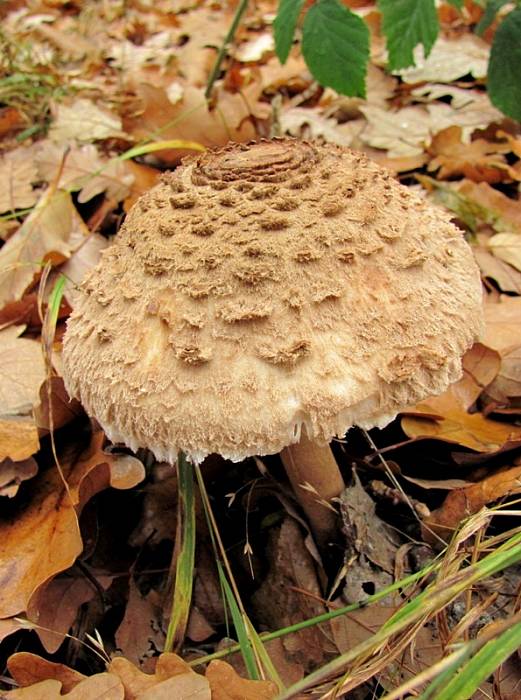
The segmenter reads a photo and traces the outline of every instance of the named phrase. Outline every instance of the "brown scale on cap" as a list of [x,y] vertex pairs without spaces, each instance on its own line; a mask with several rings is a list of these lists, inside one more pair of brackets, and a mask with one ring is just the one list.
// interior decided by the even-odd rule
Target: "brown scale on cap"
[[391,179],[379,166],[346,149],[290,140],[280,140],[233,146],[187,159],[174,173],[169,173],[133,207],[115,242],[83,285],[85,294],[71,316],[64,344],[64,370],[68,390],[95,416],[114,440],[151,448],[159,459],[174,460],[179,448],[198,461],[211,452],[237,460],[252,454],[273,453],[298,440],[303,424],[310,439],[326,441],[356,424],[366,427],[385,424],[397,411],[444,389],[461,374],[461,356],[479,334],[481,326],[481,287],[471,251],[449,218]]

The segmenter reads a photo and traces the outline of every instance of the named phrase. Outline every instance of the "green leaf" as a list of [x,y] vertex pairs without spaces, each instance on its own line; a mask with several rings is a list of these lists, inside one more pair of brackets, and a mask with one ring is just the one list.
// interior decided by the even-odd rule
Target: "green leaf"
[[438,35],[439,29],[439,24],[434,0],[378,0],[378,6],[382,14],[382,28],[387,40],[387,46],[389,53],[389,66],[393,71],[414,65],[414,50],[418,44],[423,44],[425,56],[428,56]]
[[288,58],[291,48],[298,18],[304,4],[305,0],[280,0],[277,14],[273,26],[276,53],[281,63],[284,64]]
[[341,94],[365,97],[365,80],[369,55],[369,31],[364,21],[339,2],[339,0],[318,0],[307,12],[303,27],[302,52],[307,65],[315,78],[321,85],[331,87]]
[[459,10],[463,9],[464,4],[464,0],[445,0],[448,4],[454,7]]
[[495,34],[490,56],[487,81],[488,93],[492,103],[506,115],[521,122],[521,82],[519,78],[521,62],[521,8],[518,7],[507,15],[500,24]]
[[476,26],[475,30],[477,34],[481,36],[492,23],[494,20],[497,13],[509,0],[489,0],[487,3],[484,14],[479,22]]

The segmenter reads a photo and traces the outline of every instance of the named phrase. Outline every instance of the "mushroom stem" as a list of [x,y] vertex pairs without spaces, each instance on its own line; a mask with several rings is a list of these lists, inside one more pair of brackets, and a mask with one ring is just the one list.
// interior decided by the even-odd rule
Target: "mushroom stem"
[[322,546],[335,539],[337,530],[335,513],[330,505],[330,499],[339,496],[345,487],[338,465],[329,445],[320,445],[309,440],[303,431],[300,441],[283,449],[281,453],[281,458],[288,477],[298,501],[305,513],[318,545]]

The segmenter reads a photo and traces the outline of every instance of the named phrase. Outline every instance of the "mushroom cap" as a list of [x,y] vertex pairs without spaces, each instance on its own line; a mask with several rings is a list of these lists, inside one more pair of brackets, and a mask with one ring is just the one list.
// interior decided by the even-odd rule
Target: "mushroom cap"
[[63,348],[64,377],[69,394],[78,398],[114,441],[151,449],[157,459],[174,462],[180,449],[197,462],[212,452],[236,461],[252,455],[273,453],[298,440],[303,425],[310,439],[322,442],[344,434],[353,424],[367,428],[386,425],[399,411],[441,391],[461,375],[461,357],[482,330],[480,275],[469,247],[448,216],[396,181],[389,173],[362,155],[343,148],[286,139],[236,145],[190,158],[137,201],[113,243],[82,285],[84,292],[69,320]]

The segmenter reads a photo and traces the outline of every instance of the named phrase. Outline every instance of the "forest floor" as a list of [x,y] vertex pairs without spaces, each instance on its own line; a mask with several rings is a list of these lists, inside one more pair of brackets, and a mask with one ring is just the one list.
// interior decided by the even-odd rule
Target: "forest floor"
[[[218,50],[232,22],[235,6],[225,1],[118,0],[2,2],[0,40],[0,373],[0,698],[161,698],[230,700],[282,697],[324,697],[335,686],[349,698],[382,697],[405,684],[399,698],[421,693],[457,649],[476,650],[472,642],[494,639],[520,619],[521,547],[518,543],[506,563],[489,560],[518,533],[521,462],[521,126],[501,114],[488,100],[485,79],[495,23],[480,37],[474,31],[484,9],[468,0],[462,12],[439,2],[441,34],[429,58],[399,73],[389,75],[375,2],[347,0],[370,24],[373,44],[366,99],[344,97],[314,82],[296,45],[285,66],[275,56],[271,28],[276,6],[271,0],[258,0],[246,11],[209,102],[203,94]],[[223,545],[217,548],[204,519],[205,498],[196,497],[197,542],[190,613],[183,640],[176,640],[177,655],[163,654],[172,597],[178,497],[175,469],[113,444],[66,393],[60,374],[61,339],[83,275],[95,265],[137,198],[195,148],[287,135],[362,150],[404,184],[447,211],[466,235],[482,274],[486,325],[484,336],[464,357],[464,377],[441,396],[424,401],[382,430],[355,430],[331,445],[348,486],[337,504],[338,540],[326,551],[318,549],[275,455],[234,464],[213,458],[203,465],[204,479]],[[472,697],[511,700],[521,697],[521,663],[516,651],[484,679]],[[387,632],[382,625],[424,590],[431,592],[405,625]],[[320,615],[322,622],[287,633],[287,628]],[[476,577],[472,565],[492,561]],[[280,631],[263,643],[256,634]],[[391,586],[412,575],[409,585]]]

